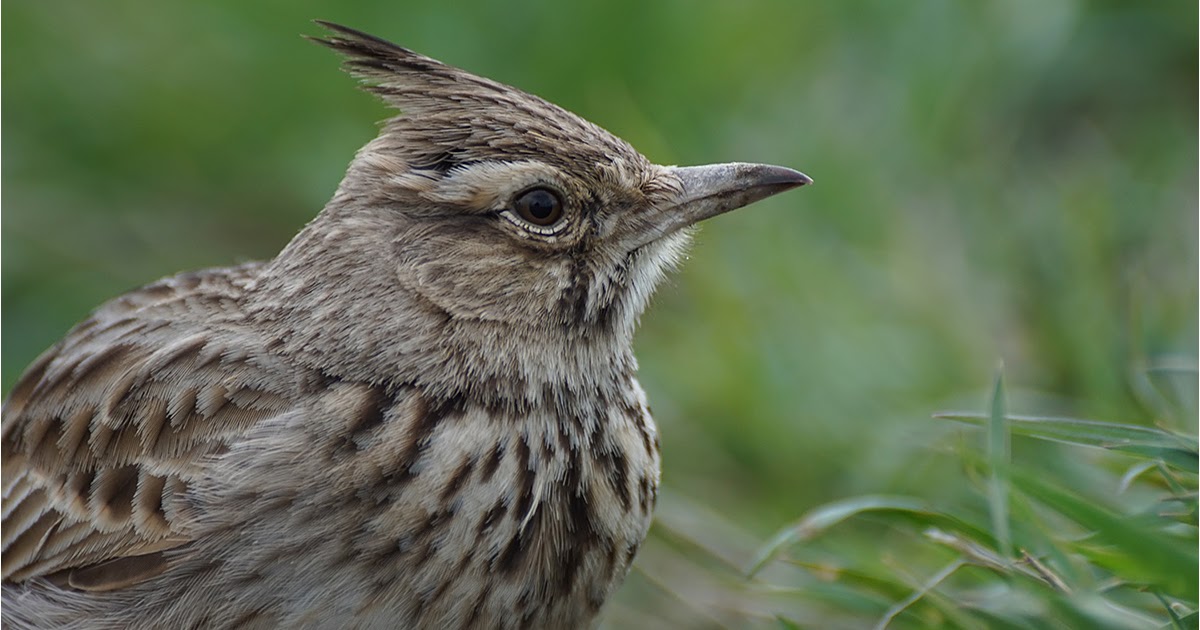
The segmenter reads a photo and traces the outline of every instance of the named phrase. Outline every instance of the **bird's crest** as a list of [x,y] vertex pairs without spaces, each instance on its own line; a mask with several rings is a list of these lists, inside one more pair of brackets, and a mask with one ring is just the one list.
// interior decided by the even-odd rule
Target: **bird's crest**
[[325,21],[316,22],[334,33],[326,38],[308,38],[345,55],[344,69],[364,83],[365,88],[402,113],[386,123],[385,131],[393,131],[397,142],[388,146],[415,165],[445,171],[460,163],[496,159],[500,160],[539,159],[552,163],[568,155],[575,164],[611,162],[616,157],[626,162],[647,163],[629,144],[596,125],[544,99],[448,65],[366,33]]

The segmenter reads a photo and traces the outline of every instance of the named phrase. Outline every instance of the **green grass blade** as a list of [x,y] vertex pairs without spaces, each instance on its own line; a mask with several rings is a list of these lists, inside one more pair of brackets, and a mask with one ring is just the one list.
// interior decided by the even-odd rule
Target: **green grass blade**
[[[1064,443],[1115,450],[1161,460],[1173,467],[1194,472],[1199,468],[1200,454],[1195,447],[1196,438],[1181,435],[1155,428],[1082,419],[1009,415],[1006,419],[1010,431],[1015,434]],[[960,412],[944,412],[933,415],[935,418],[952,420],[979,426],[990,426],[991,415]]]
[[889,608],[875,626],[875,630],[884,630],[901,614],[911,606],[930,593],[957,570],[968,564],[964,559],[959,558],[944,567],[923,583],[917,586],[908,596],[897,602]]
[[1008,472],[1010,457],[1010,440],[1005,413],[1003,366],[1001,365],[996,374],[990,405],[987,448],[990,473],[988,488],[988,499],[993,531],[1002,557],[1008,559],[1012,557],[1008,499]]
[[1184,630],[1185,626],[1183,620],[1173,608],[1168,600],[1159,592],[1155,590],[1152,594],[1157,598],[1169,615],[1172,621],[1172,625],[1170,626],[1176,630]]
[[1163,591],[1182,600],[1194,601],[1195,595],[1200,588],[1200,561],[1193,541],[1170,535],[1163,529],[1136,522],[1130,517],[1113,513],[1078,493],[1065,490],[1028,473],[1014,470],[1010,478],[1014,486],[1025,494],[1073,521],[1092,533],[1091,537],[1078,545],[1077,550],[1090,556],[1092,560],[1105,566],[1126,581],[1161,587]]
[[935,511],[924,501],[910,497],[889,495],[865,495],[828,503],[814,508],[792,524],[781,530],[759,549],[745,573],[751,578],[791,546],[817,537],[830,528],[850,518],[867,513],[881,514],[921,527],[935,527],[954,532],[983,546],[994,547],[995,538],[985,530],[951,515]]
[[[1015,433],[1081,445],[1109,448],[1122,445],[1140,445],[1182,449],[1195,451],[1195,438],[1151,427],[1086,419],[1042,416],[1008,415],[1008,419]],[[980,425],[985,424],[989,419],[988,415],[971,412],[939,412],[932,417]]]

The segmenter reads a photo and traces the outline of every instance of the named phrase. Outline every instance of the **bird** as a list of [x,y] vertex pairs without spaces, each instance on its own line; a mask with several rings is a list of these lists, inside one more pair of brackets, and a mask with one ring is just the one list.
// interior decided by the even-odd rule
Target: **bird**
[[658,166],[617,136],[537,96],[467,72],[351,28],[318,20],[326,32],[311,39],[341,54],[345,70],[397,112],[354,157],[329,203],[271,260],[173,275],[105,302],[30,365],[2,404],[3,622],[5,628],[587,628],[627,573],[650,525],[660,478],[660,440],[638,377],[631,339],[656,286],[677,265],[698,222],[813,181],[798,170],[758,163]]

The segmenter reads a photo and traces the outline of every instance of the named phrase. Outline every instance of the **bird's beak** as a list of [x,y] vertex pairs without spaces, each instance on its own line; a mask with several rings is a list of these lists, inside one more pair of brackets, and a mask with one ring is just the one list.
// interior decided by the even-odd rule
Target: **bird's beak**
[[812,183],[812,179],[800,172],[780,166],[744,163],[730,163],[687,167],[664,167],[668,172],[679,180],[683,192],[668,207],[657,209],[661,214],[655,221],[654,237],[644,240],[648,242],[709,218],[728,212],[790,189]]

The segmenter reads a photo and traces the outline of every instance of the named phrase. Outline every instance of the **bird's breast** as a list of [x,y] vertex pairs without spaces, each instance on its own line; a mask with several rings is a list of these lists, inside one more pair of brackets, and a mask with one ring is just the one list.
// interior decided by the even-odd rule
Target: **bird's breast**
[[[362,627],[408,620],[404,625],[437,627],[514,626],[568,627],[586,624],[624,577],[648,529],[659,480],[658,438],[639,385],[631,378],[617,391],[605,392],[564,412],[559,404],[509,410],[460,398],[433,398],[414,388],[392,391],[353,383],[332,389],[325,408],[324,428],[305,439],[329,441],[338,457],[255,464],[282,487],[294,487],[297,476],[308,477],[310,491],[270,508],[284,513],[258,519],[289,537],[276,540],[255,574],[309,575],[313,594],[303,599],[313,617],[291,609],[285,619],[313,625],[339,618],[358,618]],[[259,451],[309,453],[323,450],[297,444]],[[260,495],[274,483],[260,478],[253,488]],[[228,507],[245,515],[253,500]]]

